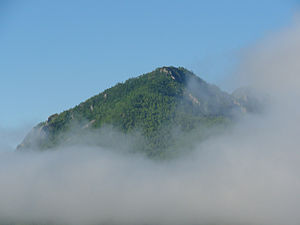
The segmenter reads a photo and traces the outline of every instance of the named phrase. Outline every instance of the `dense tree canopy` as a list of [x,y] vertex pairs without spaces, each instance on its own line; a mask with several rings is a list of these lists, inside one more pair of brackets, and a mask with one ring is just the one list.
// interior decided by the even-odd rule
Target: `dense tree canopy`
[[217,87],[207,83],[189,71],[181,67],[177,68],[173,67],[162,67],[136,78],[132,78],[123,83],[118,84],[68,110],[61,113],[50,116],[47,121],[39,124],[33,130],[25,139],[19,148],[27,148],[36,147],[40,149],[45,149],[54,147],[70,140],[70,135],[67,135],[70,130],[75,133],[82,134],[87,133],[87,130],[94,130],[109,126],[114,129],[119,131],[124,134],[140,134],[139,140],[137,145],[135,145],[138,151],[146,152],[146,154],[152,156],[163,155],[167,152],[174,151],[174,146],[185,143],[183,139],[186,133],[197,129],[198,133],[197,140],[207,134],[206,130],[217,125],[222,125],[228,123],[231,119],[232,112],[240,112],[241,108],[234,97],[222,91]]

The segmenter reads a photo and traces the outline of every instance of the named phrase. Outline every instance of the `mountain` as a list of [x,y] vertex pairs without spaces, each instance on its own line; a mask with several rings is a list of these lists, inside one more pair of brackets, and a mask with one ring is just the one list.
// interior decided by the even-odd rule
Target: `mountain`
[[[78,143],[79,139],[101,146],[116,148],[128,147],[135,151],[141,151],[150,156],[162,155],[174,151],[175,147],[183,143],[187,143],[184,139],[189,132],[198,129],[198,134],[194,137],[198,140],[204,137],[212,127],[223,126],[231,122],[234,114],[242,114],[248,111],[247,99],[239,95],[242,91],[236,92],[234,96],[222,91],[216,86],[209,84],[187,69],[180,67],[161,67],[151,72],[118,84],[68,110],[58,114],[51,115],[47,121],[39,123],[25,138],[17,148],[18,150],[31,149],[46,150],[62,145]],[[254,111],[254,107],[251,103],[249,110]]]

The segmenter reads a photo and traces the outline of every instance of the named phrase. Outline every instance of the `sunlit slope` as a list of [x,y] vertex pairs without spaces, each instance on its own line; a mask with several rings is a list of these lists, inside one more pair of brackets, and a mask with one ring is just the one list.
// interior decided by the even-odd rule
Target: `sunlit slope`
[[[216,125],[228,123],[232,118],[232,114],[243,113],[247,111],[247,106],[246,102],[240,103],[238,98],[220,90],[218,87],[207,83],[191,72],[181,67],[162,67],[151,72],[118,84],[68,110],[61,113],[50,116],[48,120],[39,124],[28,134],[24,140],[18,147],[18,149],[26,149],[30,148],[43,150],[56,147],[61,144],[65,144],[72,141],[72,137],[69,133],[75,133],[81,137],[93,130],[98,130],[104,127],[109,127],[124,134],[133,135],[140,134],[139,138],[144,140],[139,140],[138,151],[144,151],[150,155],[161,154],[161,152],[177,144],[179,139],[186,133],[199,128],[205,129]],[[101,146],[101,141],[96,142]]]

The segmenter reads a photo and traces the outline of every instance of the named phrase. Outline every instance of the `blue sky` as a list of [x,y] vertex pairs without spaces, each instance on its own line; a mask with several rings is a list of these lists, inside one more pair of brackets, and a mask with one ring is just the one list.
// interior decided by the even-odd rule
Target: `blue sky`
[[247,0],[168,1],[112,1],[66,1],[62,0],[42,1],[0,0],[0,128],[32,125],[46,119],[51,114],[65,110],[117,83],[165,65],[183,66],[193,71],[207,81],[221,86],[234,68],[237,52],[254,44],[266,35],[290,24],[298,7],[297,1],[289,0]]

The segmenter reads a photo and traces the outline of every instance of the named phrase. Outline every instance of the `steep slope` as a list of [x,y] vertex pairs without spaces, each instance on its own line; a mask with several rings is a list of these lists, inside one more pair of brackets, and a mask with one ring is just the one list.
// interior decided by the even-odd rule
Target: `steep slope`
[[[209,127],[219,124],[223,124],[230,120],[233,113],[240,113],[248,107],[244,101],[242,105],[238,99],[222,91],[218,87],[209,84],[204,81],[191,72],[181,67],[177,68],[173,67],[162,67],[151,72],[118,84],[91,98],[71,109],[65,111],[59,114],[55,114],[49,117],[48,120],[39,124],[28,134],[24,140],[18,147],[18,149],[24,149],[28,148],[43,149],[53,148],[61,144],[65,144],[75,140],[70,135],[70,131],[78,135],[75,137],[83,136],[91,130],[100,129],[109,125],[112,129],[117,130],[124,134],[135,134],[139,133],[143,144],[136,145],[140,150],[145,152],[149,155],[161,154],[162,151],[175,145],[176,141],[184,133],[200,127],[204,130]],[[101,145],[101,141],[97,143]]]

